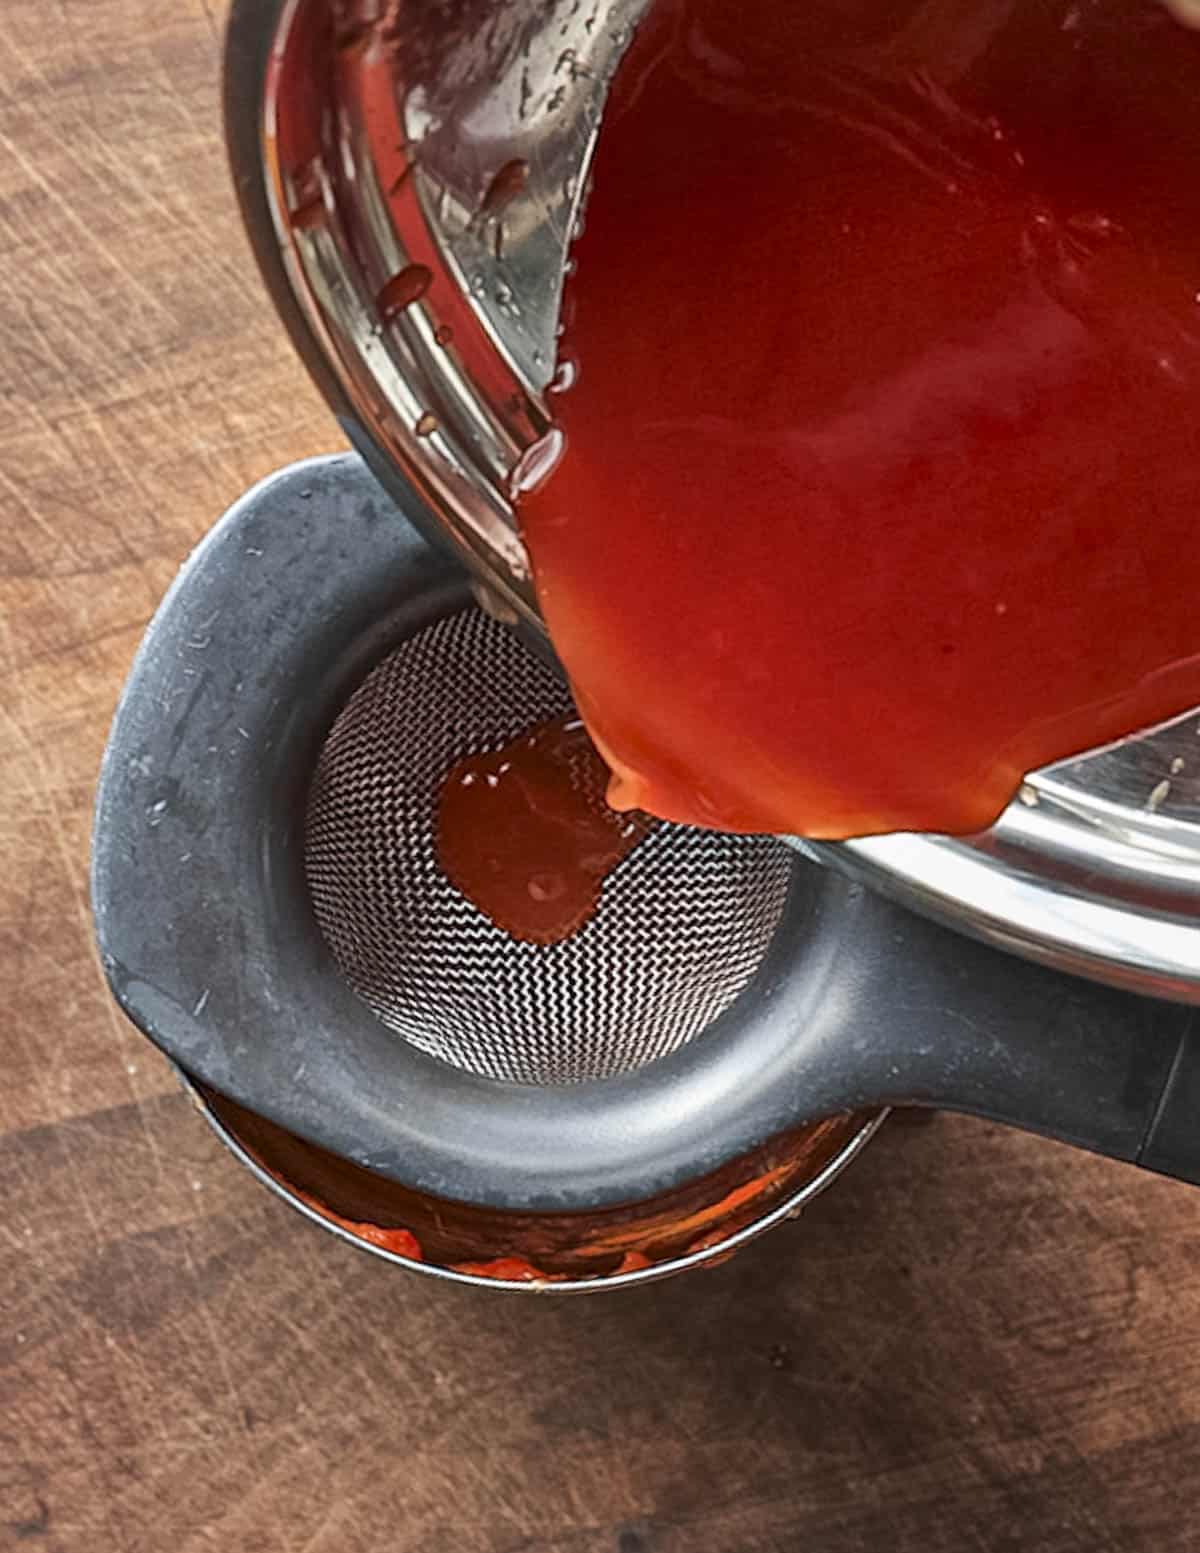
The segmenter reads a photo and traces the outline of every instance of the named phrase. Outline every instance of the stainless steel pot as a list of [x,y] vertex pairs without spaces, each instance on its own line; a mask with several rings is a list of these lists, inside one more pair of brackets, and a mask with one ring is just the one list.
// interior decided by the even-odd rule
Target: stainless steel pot
[[[226,103],[228,139],[246,222],[274,299],[296,343],[348,432],[383,484],[404,501],[416,492],[437,528],[479,576],[493,607],[540,630],[526,559],[513,519],[512,492],[548,448],[561,288],[608,86],[646,0],[528,3],[355,0],[237,0],[230,22]],[[1133,739],[1032,774],[995,828],[971,840],[900,834],[834,845],[796,842],[808,856],[958,929],[1031,958],[1156,996],[1200,1002],[1200,710]]]

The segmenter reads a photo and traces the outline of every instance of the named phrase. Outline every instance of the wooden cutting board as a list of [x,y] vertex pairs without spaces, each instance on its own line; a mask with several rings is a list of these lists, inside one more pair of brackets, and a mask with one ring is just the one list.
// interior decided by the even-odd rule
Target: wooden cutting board
[[158,1057],[111,1009],[91,950],[86,861],[93,781],[115,697],[145,621],[187,550],[240,492],[274,467],[339,442],[276,324],[248,257],[226,178],[218,115],[219,5],[200,0],[5,0],[0,9],[0,1548],[158,1553],[737,1553],[1193,1551],[1200,1533],[1200,1192],[975,1122],[893,1125],[805,1217],[718,1270],[629,1294],[572,1301],[475,1294],[400,1275],[320,1233],[264,1193],[214,1144]]

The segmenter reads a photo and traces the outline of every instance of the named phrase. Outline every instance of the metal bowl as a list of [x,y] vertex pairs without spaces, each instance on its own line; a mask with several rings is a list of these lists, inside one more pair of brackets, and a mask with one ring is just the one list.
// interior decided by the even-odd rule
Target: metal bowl
[[[236,0],[227,33],[227,135],[246,223],[280,314],[339,417],[378,479],[403,501],[415,491],[436,518],[434,537],[452,544],[481,580],[492,609],[541,629],[511,500],[554,438],[550,397],[563,281],[609,82],[647,0],[500,4],[490,0],[411,0],[401,8],[384,0]],[[1039,961],[1163,998],[1200,1002],[1200,714],[1193,712],[1134,738],[1032,774],[996,827],[975,839],[898,835],[833,845],[796,842],[809,856],[963,931]]]

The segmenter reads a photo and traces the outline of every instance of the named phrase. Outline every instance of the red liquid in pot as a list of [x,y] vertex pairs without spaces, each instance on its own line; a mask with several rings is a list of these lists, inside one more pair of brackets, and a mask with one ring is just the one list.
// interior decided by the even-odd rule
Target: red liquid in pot
[[589,725],[616,773],[613,801],[701,825],[835,837],[908,827],[967,833],[991,823],[1027,770],[1200,704],[1200,40],[1153,0],[956,0],[788,5],[775,0],[659,0],[620,68],[603,124],[561,349],[578,368],[576,384],[554,401],[567,448],[556,470],[521,506],[543,609]]

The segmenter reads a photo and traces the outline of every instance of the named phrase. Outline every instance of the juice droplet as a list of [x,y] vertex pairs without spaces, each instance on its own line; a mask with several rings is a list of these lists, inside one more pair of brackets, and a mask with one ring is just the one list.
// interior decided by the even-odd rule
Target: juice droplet
[[447,324],[442,324],[436,329],[434,335],[435,342],[440,346],[444,347],[449,345],[453,340],[454,336],[452,327]]
[[423,296],[431,285],[432,275],[428,267],[419,263],[412,263],[402,269],[388,281],[378,294],[376,300],[377,306],[385,322],[390,321]]
[[490,180],[480,205],[480,213],[487,216],[497,216],[506,209],[517,196],[524,192],[527,185],[529,166],[526,160],[517,158],[504,163]]
[[528,447],[511,472],[509,480],[509,494],[513,499],[522,494],[534,491],[544,482],[559,462],[565,447],[565,440],[560,428],[552,427],[546,434]]
[[554,374],[548,386],[548,392],[558,394],[567,392],[575,383],[578,372],[577,364],[572,358],[564,357],[559,360]]

